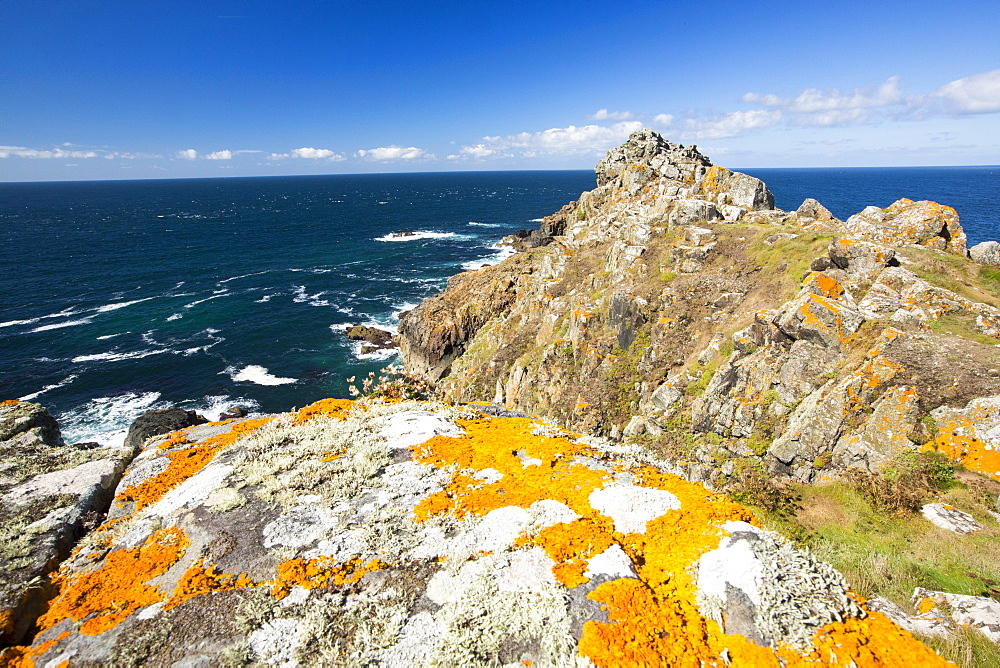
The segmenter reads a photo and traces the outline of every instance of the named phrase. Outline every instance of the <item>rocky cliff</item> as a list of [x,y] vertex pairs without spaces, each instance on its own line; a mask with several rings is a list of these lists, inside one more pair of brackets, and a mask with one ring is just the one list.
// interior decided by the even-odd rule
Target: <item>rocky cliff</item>
[[688,478],[723,486],[742,461],[804,481],[830,480],[852,470],[877,471],[903,450],[937,449],[988,475],[1000,476],[998,417],[986,409],[1000,392],[1000,273],[968,258],[965,235],[953,208],[928,201],[899,200],[884,210],[871,206],[841,222],[816,200],[808,199],[794,212],[773,209],[773,197],[761,180],[715,166],[695,148],[671,144],[652,131],[638,131],[596,165],[598,187],[544,220],[540,232],[520,235],[522,251],[502,264],[453,276],[446,290],[401,317],[400,334],[406,368],[434,379],[454,401],[489,400],[552,420],[564,427],[613,438],[637,440],[683,463]]

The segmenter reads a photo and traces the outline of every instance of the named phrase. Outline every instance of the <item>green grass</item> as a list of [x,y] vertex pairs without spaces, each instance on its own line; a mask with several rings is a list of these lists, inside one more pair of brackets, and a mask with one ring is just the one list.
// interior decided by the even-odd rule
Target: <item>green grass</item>
[[[760,507],[753,508],[766,527],[780,532],[811,550],[816,557],[831,564],[843,574],[854,591],[865,597],[877,594],[895,602],[910,613],[915,613],[909,600],[915,587],[976,596],[996,596],[995,583],[1000,581],[1000,525],[985,512],[984,501],[995,502],[995,497],[980,494],[960,483],[937,498],[973,515],[986,527],[976,534],[963,536],[935,527],[918,514],[895,516],[876,511],[856,488],[844,481],[817,486],[796,485],[787,491],[790,496],[798,496],[798,510],[793,514],[769,511]],[[965,667],[1000,666],[1000,647],[976,631],[966,628],[953,640],[923,639],[944,657]]]
[[996,345],[999,341],[994,338],[982,333],[975,329],[975,316],[970,314],[948,314],[928,323],[932,331],[937,333],[955,335],[973,341],[987,345]]

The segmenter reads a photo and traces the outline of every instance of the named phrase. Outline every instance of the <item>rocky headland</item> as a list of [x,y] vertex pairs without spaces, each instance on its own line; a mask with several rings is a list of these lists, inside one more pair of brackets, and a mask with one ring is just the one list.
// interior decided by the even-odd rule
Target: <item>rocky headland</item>
[[[500,264],[453,276],[445,290],[402,316],[399,340],[408,372],[434,380],[443,398],[414,401],[426,388],[400,372],[357,401],[329,399],[284,414],[211,422],[180,410],[151,412],[137,422],[121,450],[63,443],[55,420],[37,403],[0,401],[0,504],[4,573],[0,603],[3,666],[348,665],[426,666],[902,666],[949,665],[925,641],[964,665],[985,665],[1000,654],[1000,532],[995,515],[1000,471],[1000,278],[998,245],[969,248],[953,208],[905,199],[840,221],[813,199],[792,212],[778,211],[764,182],[713,165],[701,153],[641,130],[597,164],[598,187],[510,241],[521,251]],[[389,344],[379,332],[356,332],[371,345]]]

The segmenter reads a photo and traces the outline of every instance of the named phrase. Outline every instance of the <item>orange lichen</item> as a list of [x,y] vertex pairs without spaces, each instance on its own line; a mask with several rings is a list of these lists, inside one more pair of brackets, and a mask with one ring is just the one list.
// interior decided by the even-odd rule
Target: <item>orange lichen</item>
[[[875,617],[824,627],[817,635],[816,650],[804,653],[784,646],[776,650],[759,646],[738,635],[726,635],[715,622],[703,617],[698,607],[692,569],[703,554],[718,547],[725,521],[757,522],[745,508],[694,483],[650,467],[617,467],[618,472],[632,474],[633,484],[671,492],[682,507],[647,522],[645,533],[623,534],[615,530],[612,520],[591,507],[588,495],[612,481],[611,475],[573,460],[598,454],[568,439],[532,435],[536,423],[530,419],[460,420],[466,435],[459,437],[437,436],[411,449],[417,461],[439,467],[454,467],[446,490],[426,497],[415,509],[419,522],[435,514],[450,512],[458,516],[481,515],[505,506],[527,507],[543,498],[561,501],[582,517],[521,535],[513,547],[539,546],[554,560],[553,574],[564,586],[575,587],[585,582],[588,560],[617,544],[630,559],[638,579],[624,578],[601,584],[589,597],[603,603],[611,623],[587,622],[579,647],[581,654],[600,666],[664,665],[679,666],[716,665],[720,656],[727,656],[732,666],[800,666],[824,664],[896,665],[894,657],[918,658],[922,665],[939,665],[942,660],[907,634]],[[490,484],[471,473],[488,468],[501,472],[504,477]],[[541,461],[524,465],[529,458]]]
[[135,510],[140,510],[159,501],[166,493],[203,469],[216,455],[220,448],[205,446],[197,446],[172,452],[167,455],[170,460],[167,469],[157,475],[147,479],[137,485],[130,485],[121,492],[116,499],[119,503],[135,502]]
[[971,408],[972,415],[945,416],[938,420],[938,432],[934,440],[926,445],[924,449],[935,449],[945,454],[949,459],[959,462],[968,469],[981,473],[1000,481],[1000,453],[989,444],[977,436],[976,423],[985,421],[989,416],[989,408]]
[[322,587],[332,584],[338,586],[359,581],[366,573],[385,569],[389,566],[378,558],[365,563],[360,557],[356,556],[343,563],[338,563],[331,557],[320,557],[312,559],[296,558],[279,564],[277,577],[273,585],[272,593],[275,598],[280,600],[288,595],[294,586],[300,586],[307,589]]
[[78,631],[85,635],[98,635],[114,628],[140,608],[160,602],[165,598],[157,587],[145,583],[166,572],[183,554],[189,543],[183,532],[175,527],[157,531],[150,536],[144,545],[131,549],[121,549],[110,552],[99,569],[87,573],[73,574],[59,574],[53,579],[60,592],[46,612],[38,621],[39,628],[44,631],[65,619],[84,620]]
[[351,410],[355,405],[354,401],[346,399],[338,399],[328,398],[316,402],[299,410],[295,415],[293,422],[298,425],[306,422],[317,416],[321,415],[332,418],[343,419]]
[[[433,514],[451,511],[462,517],[468,514],[483,515],[497,508],[509,506],[527,507],[541,499],[553,499],[561,502],[578,512],[590,509],[587,496],[610,477],[605,473],[569,461],[573,456],[586,453],[589,449],[561,437],[555,438],[539,437],[531,433],[538,422],[528,418],[509,418],[502,420],[484,419],[460,420],[459,424],[467,433],[462,437],[436,436],[425,443],[412,448],[416,459],[422,463],[443,467],[456,464],[462,469],[494,469],[504,474],[504,478],[491,484],[458,472],[443,491],[429,496],[419,503],[414,511],[419,522]],[[541,466],[523,466],[521,457],[543,461]]]
[[[63,632],[58,636],[33,647],[29,646],[18,646],[6,648],[0,655],[0,662],[7,668],[34,668],[35,664],[35,659],[41,656],[57,644],[69,636],[70,632]],[[60,666],[69,663],[64,661]]]
[[0,401],[0,406],[16,405],[22,403],[18,400],[3,400],[5,401]]
[[251,434],[272,421],[274,418],[268,417],[257,419],[247,420],[234,424],[228,431],[205,440],[204,445],[218,449],[230,445],[240,438]]
[[248,577],[245,573],[237,575],[217,572],[215,565],[210,563],[206,568],[204,559],[200,559],[189,568],[182,576],[170,599],[164,606],[164,610],[169,610],[180,605],[195,596],[250,587],[259,585]]
[[5,636],[13,630],[15,616],[13,610],[6,609],[1,611],[0,612],[0,637]]
[[157,447],[161,450],[167,450],[177,446],[189,443],[184,430],[179,430],[168,434],[165,440],[159,443]]
[[[159,501],[169,491],[199,472],[213,460],[218,452],[238,439],[255,431],[274,418],[263,418],[256,420],[247,420],[233,425],[229,431],[206,439],[204,443],[193,447],[167,453],[166,456],[170,461],[166,470],[136,485],[130,485],[114,499],[120,504],[135,502],[135,511],[140,510]],[[177,441],[179,445],[187,441]]]

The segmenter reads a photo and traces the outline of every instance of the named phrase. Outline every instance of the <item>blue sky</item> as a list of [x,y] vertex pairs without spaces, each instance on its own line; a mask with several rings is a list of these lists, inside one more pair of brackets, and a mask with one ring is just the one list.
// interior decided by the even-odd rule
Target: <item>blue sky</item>
[[616,2],[340,2],[5,0],[0,8],[4,36],[0,51],[0,181],[145,178],[500,169],[586,169],[638,127],[652,127],[674,141],[696,144],[717,163],[735,167],[783,167],[1000,164],[1000,4],[996,1],[770,2],[758,1]]

